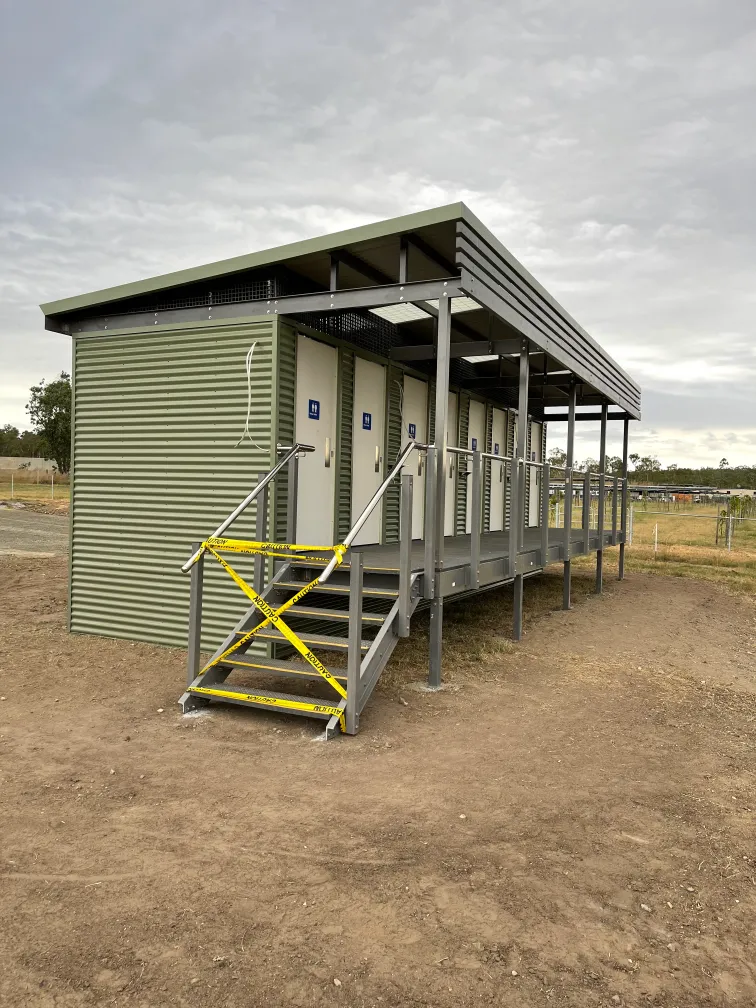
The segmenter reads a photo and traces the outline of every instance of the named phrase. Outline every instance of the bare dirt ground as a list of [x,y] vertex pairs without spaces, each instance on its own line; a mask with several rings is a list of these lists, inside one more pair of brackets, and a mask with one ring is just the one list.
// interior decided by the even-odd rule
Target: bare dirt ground
[[[752,732],[756,707],[756,613],[751,600],[733,598],[709,583],[639,574],[593,598],[579,579],[575,609],[557,612],[560,578],[552,573],[526,584],[526,610],[549,613],[530,620],[522,645],[476,640],[498,620],[491,604],[449,608],[448,688],[434,695],[411,688],[422,672],[422,648],[413,637],[368,707],[359,737],[317,742],[318,724],[269,713],[215,709],[207,715],[182,719],[175,704],[184,675],[182,652],[65,634],[63,560],[0,559],[2,694],[0,716],[0,1003],[37,1008],[92,1006],[441,1006],[743,1006],[756,1004],[753,930],[756,890]],[[502,600],[501,632],[509,628]]]

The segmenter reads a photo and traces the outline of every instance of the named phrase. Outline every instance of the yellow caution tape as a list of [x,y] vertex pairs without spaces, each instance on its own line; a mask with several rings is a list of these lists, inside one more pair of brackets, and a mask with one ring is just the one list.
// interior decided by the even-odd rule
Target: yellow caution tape
[[[255,543],[246,541],[211,538],[202,543],[202,549],[212,554],[240,588],[261,612],[265,619],[205,666],[198,675],[202,675],[214,666],[222,663],[235,651],[247,643],[266,626],[273,624],[289,642],[322,677],[346,700],[347,692],[312,652],[283,620],[280,615],[294,605],[317,584],[317,577],[276,610],[272,609],[217,552],[213,545],[218,542],[225,544],[219,548],[235,552],[243,552],[267,555],[285,555],[270,551],[268,547],[279,545],[286,549],[290,544]],[[348,547],[341,544],[326,548],[334,552],[339,566]],[[306,546],[300,548],[309,549],[314,547]]]
[[344,728],[344,712],[342,708],[329,705],[302,702],[238,691],[223,690],[205,687],[191,687],[189,691],[191,693],[245,701],[277,707],[300,710],[304,710],[338,717],[343,732]]
[[340,544],[330,547],[311,545],[249,541],[215,537],[210,537],[201,546],[224,552],[230,552],[253,555],[259,555],[300,560],[308,560],[323,563],[325,559],[321,556],[309,556],[303,555],[303,551],[335,552],[340,564],[347,549],[346,545]]

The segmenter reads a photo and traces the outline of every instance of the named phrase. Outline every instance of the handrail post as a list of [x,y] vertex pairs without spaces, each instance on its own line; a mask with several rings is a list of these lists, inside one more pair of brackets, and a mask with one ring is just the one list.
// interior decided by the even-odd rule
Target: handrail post
[[549,557],[549,533],[550,511],[550,467],[547,461],[542,467],[541,486],[541,565],[544,569],[548,565]]
[[423,598],[430,601],[434,596],[435,573],[434,511],[435,507],[437,453],[435,447],[428,446],[425,469],[424,524],[423,530],[424,544],[424,559]]
[[584,553],[589,556],[590,550],[590,533],[591,501],[592,473],[590,468],[587,468],[584,476],[583,487],[583,512],[582,516],[583,522],[583,529]]
[[399,611],[397,632],[399,637],[408,637],[410,630],[410,597],[412,574],[412,513],[413,479],[412,475],[402,475],[401,482],[399,573]]
[[568,413],[567,444],[565,466],[564,532],[564,544],[563,548],[564,558],[563,585],[563,609],[568,611],[571,607],[571,545],[572,523],[573,491],[572,473],[574,462],[575,416],[576,409],[577,387],[574,380],[570,383]]
[[611,540],[612,546],[617,545],[618,527],[618,477],[615,472],[613,478],[612,501],[612,535]]
[[[256,503],[255,534],[257,542],[265,542],[267,535],[268,497],[268,485],[266,484],[258,496]],[[254,574],[253,585],[255,590],[258,594],[264,589],[265,565],[266,558],[261,555],[256,555],[254,559]],[[262,480],[266,473],[258,474],[258,479]]]
[[296,543],[296,531],[298,496],[299,464],[299,455],[294,455],[291,459],[288,466],[287,505],[287,543]]
[[527,504],[526,495],[527,482],[525,460],[528,442],[528,427],[529,367],[529,341],[524,337],[520,342],[518,400],[518,419],[516,457],[517,479],[517,520],[510,535],[514,560],[513,605],[513,638],[518,641],[522,638],[524,580],[521,568],[520,549],[525,543],[525,535]]
[[471,588],[478,588],[480,584],[480,562],[481,540],[482,506],[482,460],[480,450],[475,450],[472,456],[471,521],[471,544],[470,549],[471,555],[470,559],[471,571]]
[[348,657],[347,664],[347,697],[345,711],[345,726],[346,734],[353,735],[358,731],[361,680],[362,644],[362,606],[364,565],[362,552],[350,552]]
[[[201,643],[204,561],[204,552],[192,567],[190,578],[189,617],[187,663],[187,685],[191,685],[199,674],[201,657]],[[200,543],[192,543],[192,553],[200,549]]]
[[623,423],[623,445],[622,468],[622,483],[620,533],[618,579],[623,581],[625,574],[625,551],[627,539],[628,495],[628,464],[629,420],[625,419]]
[[598,494],[598,509],[597,520],[598,542],[596,569],[595,591],[598,595],[603,592],[603,561],[605,522],[605,492],[606,446],[608,405],[603,402],[601,409],[600,446]]

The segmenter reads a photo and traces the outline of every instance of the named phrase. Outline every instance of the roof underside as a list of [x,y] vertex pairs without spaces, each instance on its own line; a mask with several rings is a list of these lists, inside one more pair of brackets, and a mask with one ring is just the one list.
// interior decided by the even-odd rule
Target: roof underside
[[[577,379],[579,405],[615,404],[634,417],[640,417],[640,390],[628,375],[608,356],[463,204],[459,203],[322,237],[42,305],[48,328],[70,333],[127,328],[157,321],[214,317],[243,317],[275,311],[384,355],[402,356],[402,347],[433,347],[435,325],[434,281],[453,279],[452,340],[458,343],[491,342],[526,336],[531,348],[532,394],[543,409],[566,404],[570,379]],[[504,401],[511,400],[516,363],[511,353],[471,354],[456,365],[456,380],[470,389],[502,390]],[[324,291],[354,291],[349,309],[318,311]]]

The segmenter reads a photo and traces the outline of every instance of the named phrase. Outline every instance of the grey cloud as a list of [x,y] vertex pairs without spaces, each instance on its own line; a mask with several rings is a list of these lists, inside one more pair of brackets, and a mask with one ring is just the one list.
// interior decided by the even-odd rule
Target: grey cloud
[[238,2],[198,0],[62,5],[50,0],[5,8],[0,39],[0,90],[5,149],[0,167],[0,287],[4,373],[1,390],[10,410],[31,382],[63,365],[69,348],[59,338],[43,334],[35,305],[41,301],[462,198],[646,388],[645,430],[677,430],[695,452],[709,426],[754,429],[754,209],[751,193],[756,147],[752,110],[756,72],[756,13],[751,0],[639,0],[622,11],[599,0],[538,0],[412,3],[400,2]]

